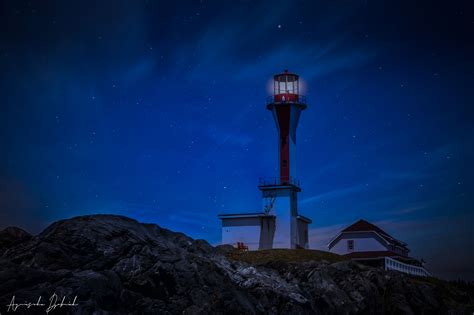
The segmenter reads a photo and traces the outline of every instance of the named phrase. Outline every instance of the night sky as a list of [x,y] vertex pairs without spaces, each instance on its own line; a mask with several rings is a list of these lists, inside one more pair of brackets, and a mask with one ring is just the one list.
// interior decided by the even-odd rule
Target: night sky
[[432,273],[445,278],[474,280],[474,126],[473,122],[474,86],[474,11],[464,2],[450,1],[367,1],[97,1],[0,1],[0,228],[15,224],[35,234],[55,220],[91,213],[116,213],[149,222],[218,244],[221,231],[217,213],[261,211],[261,195],[257,188],[259,177],[277,175],[277,144],[275,123],[264,105],[272,75],[287,69],[302,76],[309,106],[301,117],[297,133],[297,173],[302,189],[299,198],[299,212],[311,218],[310,247],[322,249],[338,230],[362,218],[379,225],[392,235],[408,243],[413,257],[425,259]]

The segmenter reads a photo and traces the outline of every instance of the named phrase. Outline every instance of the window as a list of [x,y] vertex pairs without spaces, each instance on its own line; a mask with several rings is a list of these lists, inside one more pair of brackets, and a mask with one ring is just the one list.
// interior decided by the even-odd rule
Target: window
[[294,87],[293,82],[289,81],[287,84],[287,92],[290,93],[294,94]]
[[278,94],[284,94],[286,91],[286,82],[284,81],[280,81],[279,84],[279,89]]
[[354,240],[349,240],[348,239],[347,244],[348,251],[353,251],[354,249]]

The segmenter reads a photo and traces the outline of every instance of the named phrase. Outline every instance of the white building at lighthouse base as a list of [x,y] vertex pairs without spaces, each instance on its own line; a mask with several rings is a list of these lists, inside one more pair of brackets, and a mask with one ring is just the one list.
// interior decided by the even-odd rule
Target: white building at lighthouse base
[[278,248],[292,249],[309,247],[308,234],[308,225],[313,221],[297,213],[297,193],[302,190],[295,184],[288,183],[284,184],[274,184],[262,181],[259,187],[262,193],[263,207],[263,212],[247,213],[219,214],[219,217],[222,221],[222,244],[229,244],[240,248],[244,248],[250,250],[258,250]]

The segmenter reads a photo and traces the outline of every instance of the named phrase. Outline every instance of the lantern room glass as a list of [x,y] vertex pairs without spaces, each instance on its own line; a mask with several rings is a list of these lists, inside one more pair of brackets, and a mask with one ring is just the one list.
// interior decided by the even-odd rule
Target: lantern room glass
[[287,74],[283,74],[275,77],[274,82],[274,95],[285,94],[299,94],[299,85],[298,76],[294,75]]

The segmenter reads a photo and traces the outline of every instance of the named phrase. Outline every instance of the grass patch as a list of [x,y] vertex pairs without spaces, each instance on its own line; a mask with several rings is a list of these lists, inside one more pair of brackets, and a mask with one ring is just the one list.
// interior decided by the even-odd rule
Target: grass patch
[[234,251],[226,254],[227,257],[234,260],[241,261],[256,265],[263,265],[272,262],[297,262],[320,261],[325,260],[331,263],[346,260],[344,257],[336,254],[318,250],[296,249],[272,249],[270,250],[246,251]]

